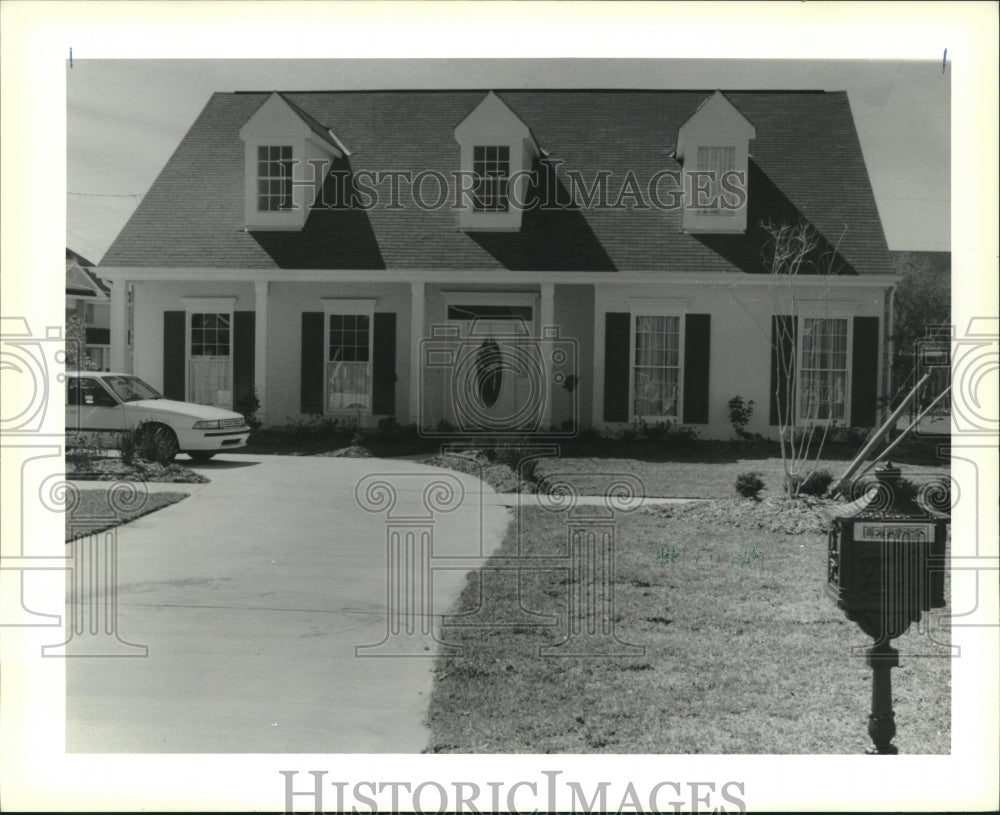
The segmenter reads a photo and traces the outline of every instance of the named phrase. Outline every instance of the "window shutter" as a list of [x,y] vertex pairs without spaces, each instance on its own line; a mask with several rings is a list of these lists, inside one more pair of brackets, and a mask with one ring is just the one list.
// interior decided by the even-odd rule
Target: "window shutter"
[[325,349],[324,334],[324,312],[302,312],[301,351],[300,412],[311,414],[322,414],[324,399],[323,389],[325,377],[324,372]]
[[373,381],[372,410],[374,414],[395,415],[395,386],[397,378],[395,367],[396,345],[396,313],[374,313],[374,342],[372,352],[372,367]]
[[163,345],[163,394],[166,398],[183,401],[186,395],[185,379],[186,363],[186,311],[164,311]]
[[628,397],[629,391],[630,362],[629,358],[631,317],[629,313],[621,313],[607,312],[606,317],[604,375],[604,422],[627,422],[629,417]]
[[685,318],[685,345],[683,378],[684,386],[684,400],[682,418],[683,423],[707,423],[709,411],[710,318],[710,314],[688,314]]
[[235,311],[234,318],[233,351],[234,407],[253,393],[255,386],[255,311]]
[[855,427],[875,427],[877,412],[877,395],[879,334],[879,319],[875,317],[854,317],[851,393],[851,425]]
[[[779,404],[783,406],[787,404],[789,386],[794,394],[796,340],[797,342],[797,317],[790,315],[772,315],[771,342],[770,407],[770,425],[779,425]],[[784,416],[786,423],[791,421],[794,417]],[[792,367],[791,376],[787,376],[787,367]]]

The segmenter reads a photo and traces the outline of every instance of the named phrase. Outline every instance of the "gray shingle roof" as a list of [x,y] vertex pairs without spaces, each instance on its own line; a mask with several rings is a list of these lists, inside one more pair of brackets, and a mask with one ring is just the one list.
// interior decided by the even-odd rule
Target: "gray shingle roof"
[[[680,210],[583,210],[526,213],[520,233],[469,234],[458,229],[458,213],[447,209],[428,211],[411,206],[397,212],[380,207],[368,212],[313,211],[301,233],[249,233],[244,230],[244,147],[237,132],[268,98],[268,93],[214,93],[103,260],[101,266],[266,268],[597,270],[684,272],[760,271],[760,233],[752,226],[745,236],[693,236],[682,232]],[[758,129],[751,147],[749,225],[770,218],[806,217],[858,274],[892,273],[892,264],[845,92],[726,92],[727,97]],[[711,91],[663,91],[515,90],[496,92],[529,126],[540,144],[561,165],[557,174],[564,183],[566,170],[579,170],[588,182],[599,169],[612,172],[612,198],[629,170],[643,181],[661,169],[680,169],[672,154],[679,126],[711,95]],[[387,91],[383,92],[287,92],[282,94],[322,129],[331,128],[352,150],[350,169],[436,171],[448,175],[459,168],[459,148],[452,131],[480,102],[486,91]]]

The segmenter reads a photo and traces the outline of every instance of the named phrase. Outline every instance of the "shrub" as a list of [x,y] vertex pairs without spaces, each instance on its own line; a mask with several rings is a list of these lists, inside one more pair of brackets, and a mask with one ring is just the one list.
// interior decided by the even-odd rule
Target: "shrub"
[[96,459],[100,457],[103,451],[99,443],[85,437],[75,437],[66,441],[65,459],[68,464],[72,464],[76,471],[86,471],[91,467]]
[[248,426],[254,431],[258,430],[262,426],[262,422],[256,418],[256,413],[260,408],[260,402],[256,390],[254,389],[240,400],[236,405],[236,410],[242,414]]
[[342,432],[346,429],[340,427],[338,419],[320,414],[311,414],[307,418],[292,420],[289,416],[287,426],[288,431],[294,438],[305,439],[328,436],[338,432]]
[[758,494],[765,486],[759,472],[746,472],[739,475],[735,483],[735,487],[736,491],[741,497],[758,499]]
[[738,438],[742,439],[746,439],[750,438],[752,434],[748,433],[746,428],[754,411],[754,401],[752,400],[745,402],[741,396],[737,395],[730,399],[727,405],[729,417],[732,427]]
[[790,487],[789,494],[793,496],[802,495],[821,496],[826,493],[834,477],[829,470],[812,471],[807,477],[797,474],[790,476],[788,480]]
[[132,465],[136,458],[138,451],[139,441],[136,430],[132,428],[118,435],[116,446],[122,463],[128,465]]
[[172,462],[176,453],[176,444],[170,433],[158,432],[153,428],[140,428],[135,431],[136,441],[135,454],[145,461],[167,465]]

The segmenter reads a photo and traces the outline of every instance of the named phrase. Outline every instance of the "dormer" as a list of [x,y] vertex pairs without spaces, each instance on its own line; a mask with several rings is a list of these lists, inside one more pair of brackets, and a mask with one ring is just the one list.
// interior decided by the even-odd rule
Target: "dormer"
[[245,146],[245,225],[248,230],[296,231],[302,229],[326,177],[332,162],[348,152],[336,136],[280,93],[274,92],[240,130],[239,135]]
[[757,136],[755,128],[720,91],[715,91],[679,129],[675,156],[683,167],[685,202],[682,226],[687,233],[742,233],[746,230],[747,212],[749,141]]
[[541,151],[530,129],[494,92],[490,91],[473,111],[455,128],[454,135],[460,147],[460,164],[464,181],[459,203],[461,229],[468,231],[517,231],[521,228],[522,215],[530,186],[529,174]]

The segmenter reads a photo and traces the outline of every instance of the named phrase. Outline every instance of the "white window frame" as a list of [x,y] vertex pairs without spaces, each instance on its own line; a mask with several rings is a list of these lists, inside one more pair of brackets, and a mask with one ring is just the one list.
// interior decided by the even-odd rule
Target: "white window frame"
[[[293,170],[296,160],[295,145],[288,143],[272,143],[259,143],[254,148],[257,155],[255,165],[257,170],[254,177],[256,208],[257,213],[283,213],[292,211],[294,207],[293,195],[294,191],[293,176]],[[261,181],[267,181],[270,187],[270,183],[276,181],[288,184],[288,196],[289,206],[273,208],[269,207],[261,207],[261,195],[259,187]],[[262,161],[259,156],[260,150],[265,150],[269,152],[274,149],[286,150],[290,153],[287,159],[280,158],[275,162],[268,158]],[[276,163],[282,166],[282,171],[277,178],[271,175],[261,176],[259,167],[261,163],[267,164]],[[268,202],[274,197],[269,191],[264,195]],[[287,169],[287,178],[285,174],[284,169]],[[287,161],[288,167],[284,168]]]
[[[374,360],[374,316],[377,299],[364,299],[322,298],[324,316],[323,331],[323,371],[322,376],[323,414],[333,416],[354,416],[358,415],[373,416]],[[332,411],[329,406],[329,385],[328,380],[330,324],[332,315],[361,315],[368,316],[369,384],[367,409],[347,408]]]
[[[629,348],[629,374],[628,413],[630,423],[642,421],[650,422],[671,421],[681,422],[683,415],[684,393],[684,375],[686,314],[691,301],[629,299],[630,321]],[[675,416],[640,414],[635,413],[636,371],[636,339],[637,317],[673,317],[678,319],[678,360],[677,411]]]
[[230,402],[226,409],[232,409],[234,397],[234,367],[235,323],[234,316],[237,297],[224,297],[220,298],[181,298],[186,311],[185,326],[185,399],[191,402],[193,395],[191,391],[192,332],[192,316],[196,314],[220,314],[229,316],[230,331],[228,363],[228,375]]
[[[795,423],[796,427],[823,427],[827,425],[847,427],[851,427],[851,405],[853,372],[853,318],[848,314],[839,309],[829,313],[819,313],[809,312],[799,315],[799,324],[796,331],[796,363],[794,395]],[[804,356],[803,349],[805,330],[804,323],[806,319],[817,320],[843,320],[846,324],[846,334],[844,406],[844,419],[825,418],[807,418],[802,415],[801,394],[801,386],[803,379],[803,366]]]

